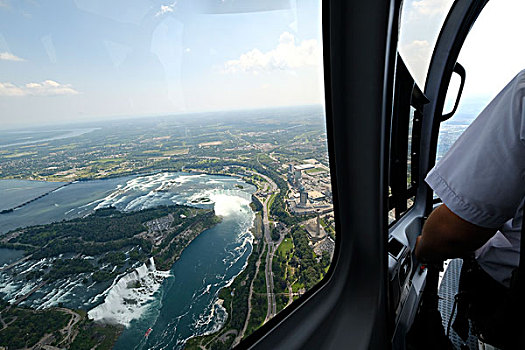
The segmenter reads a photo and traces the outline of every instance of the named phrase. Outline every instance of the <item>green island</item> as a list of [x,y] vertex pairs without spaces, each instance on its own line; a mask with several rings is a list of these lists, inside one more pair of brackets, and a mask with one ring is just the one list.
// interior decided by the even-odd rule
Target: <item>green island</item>
[[[213,210],[174,205],[157,207],[134,212],[121,212],[112,207],[98,210],[86,217],[43,225],[34,226],[12,231],[3,236],[0,242],[0,247],[24,250],[25,257],[3,269],[15,278],[36,282],[36,286],[10,305],[1,299],[0,318],[0,345],[12,349],[49,345],[75,349],[110,349],[123,328],[119,326],[101,324],[89,320],[84,310],[73,310],[61,307],[38,310],[17,306],[45,285],[52,283],[59,283],[71,277],[78,277],[84,285],[95,284],[101,290],[106,287],[120,274],[128,272],[153,257],[156,267],[161,270],[168,270],[188,245],[202,232],[220,222],[220,217],[216,216]],[[17,276],[16,263],[38,261],[43,259],[45,262],[22,276]]]

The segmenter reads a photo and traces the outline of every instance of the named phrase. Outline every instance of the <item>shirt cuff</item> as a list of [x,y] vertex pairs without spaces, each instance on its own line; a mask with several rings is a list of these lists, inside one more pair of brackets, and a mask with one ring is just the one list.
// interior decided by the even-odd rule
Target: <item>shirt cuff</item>
[[425,180],[427,183],[441,199],[444,204],[455,214],[464,220],[478,226],[488,228],[499,228],[508,220],[506,219],[489,214],[478,208],[474,205],[464,200],[462,196],[454,191],[449,185],[443,177],[438,173],[436,168],[433,168],[428,174]]

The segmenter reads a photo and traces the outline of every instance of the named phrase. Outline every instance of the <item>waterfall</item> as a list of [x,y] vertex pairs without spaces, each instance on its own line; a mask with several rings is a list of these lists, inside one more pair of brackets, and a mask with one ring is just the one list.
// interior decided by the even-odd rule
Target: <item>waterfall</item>
[[150,258],[148,261],[133,271],[121,277],[108,291],[103,303],[90,310],[88,313],[89,318],[98,321],[121,324],[127,327],[131,321],[140,317],[147,308],[147,304],[154,299],[155,292],[160,288],[162,281],[170,275],[168,271],[160,271],[156,269],[153,258]]

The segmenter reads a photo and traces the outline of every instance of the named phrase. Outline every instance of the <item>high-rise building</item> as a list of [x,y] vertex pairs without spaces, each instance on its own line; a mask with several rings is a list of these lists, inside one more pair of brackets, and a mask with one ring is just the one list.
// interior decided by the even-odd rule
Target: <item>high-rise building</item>
[[317,212],[317,216],[316,225],[317,223],[316,229],[316,233],[319,238],[320,235],[320,227],[321,229],[320,220],[320,214],[318,209]]
[[308,192],[304,191],[301,191],[300,194],[300,200],[299,205],[304,207],[305,206],[307,205],[308,196]]
[[294,174],[294,178],[296,182],[301,180],[302,176],[301,170],[295,170]]

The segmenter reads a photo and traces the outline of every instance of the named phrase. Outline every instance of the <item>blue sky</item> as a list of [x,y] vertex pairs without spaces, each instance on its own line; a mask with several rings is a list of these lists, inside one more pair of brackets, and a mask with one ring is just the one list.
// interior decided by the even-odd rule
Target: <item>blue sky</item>
[[0,0],[0,127],[89,120],[106,117],[169,114],[196,111],[233,109],[321,103],[323,98],[320,8],[317,0],[271,0],[264,2],[266,9],[261,9],[261,1],[209,0],[166,1],[150,0],[125,0],[115,1],[93,0],[59,1]]
[[[114,117],[161,115],[198,111],[223,110],[323,103],[321,42],[320,0],[52,0],[0,0],[0,128],[61,122],[71,122]],[[523,40],[522,15],[525,11],[525,0],[499,0],[489,2],[472,29],[458,59],[467,69],[467,81],[458,113],[474,116],[525,66],[525,46]],[[426,72],[438,33],[453,0],[404,0],[399,49],[419,85],[423,88]]]

